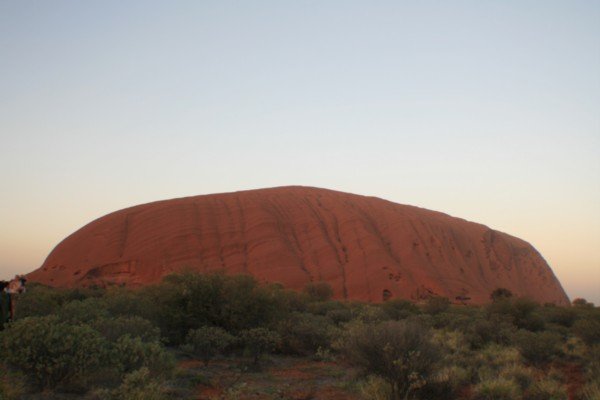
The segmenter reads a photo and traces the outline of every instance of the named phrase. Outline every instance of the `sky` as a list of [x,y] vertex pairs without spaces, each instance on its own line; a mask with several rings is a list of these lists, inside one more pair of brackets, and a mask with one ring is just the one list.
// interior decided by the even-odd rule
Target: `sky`
[[314,186],[373,196],[436,210],[490,226],[530,242],[544,256],[571,298],[583,297],[600,305],[600,1],[245,1],[0,1],[0,279],[35,270],[63,238],[99,216],[136,204],[176,197],[287,185]]

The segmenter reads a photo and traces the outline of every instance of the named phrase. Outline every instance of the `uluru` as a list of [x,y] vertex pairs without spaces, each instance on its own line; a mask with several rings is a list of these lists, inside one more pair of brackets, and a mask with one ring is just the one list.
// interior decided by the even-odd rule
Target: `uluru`
[[28,275],[29,280],[56,287],[122,284],[134,287],[158,282],[168,274],[188,269],[200,272],[223,271],[230,274],[251,274],[262,282],[276,282],[293,289],[302,289],[310,282],[328,282],[333,289],[335,298],[375,302],[394,297],[416,301],[432,296],[465,299],[476,305],[487,302],[492,291],[500,287],[542,303],[569,304],[569,299],[544,258],[527,242],[483,225],[422,208],[398,204],[381,199],[317,188],[293,186],[179,198],[139,205],[114,212],[89,223],[60,242],[48,256],[41,267]]

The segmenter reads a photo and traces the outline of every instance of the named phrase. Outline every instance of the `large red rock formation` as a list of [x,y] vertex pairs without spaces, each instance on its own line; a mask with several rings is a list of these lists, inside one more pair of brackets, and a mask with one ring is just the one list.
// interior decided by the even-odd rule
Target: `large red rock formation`
[[141,285],[157,282],[167,274],[186,268],[204,272],[223,270],[233,274],[251,274],[262,281],[279,282],[288,287],[302,289],[308,282],[325,281],[331,284],[337,298],[380,302],[386,296],[416,300],[435,294],[453,299],[459,296],[470,297],[473,303],[485,303],[494,289],[502,287],[541,302],[568,303],[568,298],[548,265],[537,251],[527,242],[479,224],[420,208],[397,204],[377,198],[307,187],[282,187],[277,188],[190,197],[149,203],[121,210],[95,220],[63,240],[50,254],[41,267],[28,276],[31,280],[59,287],[114,283]]

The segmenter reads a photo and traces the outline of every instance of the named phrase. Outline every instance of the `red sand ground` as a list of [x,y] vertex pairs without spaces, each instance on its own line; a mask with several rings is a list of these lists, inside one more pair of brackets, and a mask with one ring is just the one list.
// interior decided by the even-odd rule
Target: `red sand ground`
[[333,362],[323,362],[289,357],[273,356],[260,371],[247,371],[241,374],[236,364],[240,360],[226,360],[214,361],[207,367],[203,367],[189,363],[180,363],[179,368],[189,376],[202,375],[207,383],[201,383],[196,386],[197,400],[215,400],[227,398],[238,398],[242,400],[267,400],[277,398],[293,400],[358,400],[357,388],[353,387],[352,382],[356,381],[357,371],[351,367]]
[[417,300],[433,295],[450,297],[469,296],[472,303],[485,303],[494,289],[504,287],[519,295],[528,296],[537,301],[565,304],[569,301],[562,287],[541,255],[527,242],[479,224],[420,208],[397,204],[377,198],[307,187],[281,187],[276,188],[182,198],[140,205],[115,212],[91,222],[62,241],[49,255],[41,267],[27,276],[32,280],[53,286],[66,287],[114,283],[136,286],[158,282],[167,274],[187,268],[203,272],[223,270],[233,274],[248,273],[262,281],[279,282],[290,288],[301,289],[309,282],[326,281],[333,287],[336,298],[380,302],[386,290],[395,298]]

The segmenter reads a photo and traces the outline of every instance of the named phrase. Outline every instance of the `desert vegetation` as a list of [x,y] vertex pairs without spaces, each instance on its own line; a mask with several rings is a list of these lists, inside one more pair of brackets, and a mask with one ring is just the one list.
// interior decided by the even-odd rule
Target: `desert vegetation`
[[587,400],[600,399],[600,309],[580,298],[569,307],[537,304],[500,288],[490,294],[490,303],[485,306],[456,305],[444,298],[434,297],[419,304],[393,298],[381,304],[333,301],[331,288],[323,283],[313,283],[302,292],[289,291],[278,285],[262,285],[249,276],[184,273],[167,277],[161,284],[132,290],[123,287],[55,289],[33,284],[18,298],[16,318],[0,332],[0,399],[278,399],[330,398],[335,399],[462,399],[483,400],[512,399],[534,400],[567,399]]

